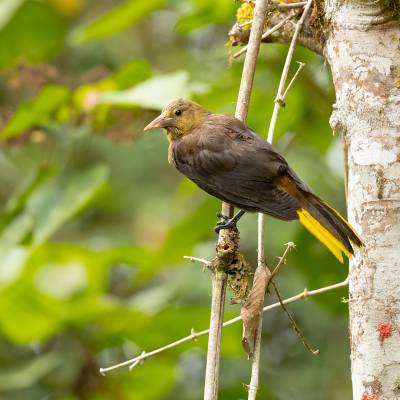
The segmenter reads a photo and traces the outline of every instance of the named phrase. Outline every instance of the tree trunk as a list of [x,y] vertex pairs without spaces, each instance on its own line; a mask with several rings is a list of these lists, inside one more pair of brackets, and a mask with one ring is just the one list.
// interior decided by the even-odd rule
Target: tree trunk
[[351,260],[349,298],[353,400],[400,399],[400,184],[400,27],[398,5],[393,2],[381,0],[327,0],[325,6],[325,17],[330,30],[326,43],[325,53],[331,67],[336,91],[336,104],[331,120],[334,131],[342,134],[345,148],[349,220],[361,235],[366,246]]

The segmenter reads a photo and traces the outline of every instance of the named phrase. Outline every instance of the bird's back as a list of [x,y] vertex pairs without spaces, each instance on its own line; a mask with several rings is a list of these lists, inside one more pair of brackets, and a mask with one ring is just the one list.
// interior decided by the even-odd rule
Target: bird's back
[[244,210],[264,212],[278,218],[288,220],[298,218],[295,210],[299,205],[297,200],[278,188],[274,181],[279,174],[281,169],[289,168],[283,158],[264,140],[245,126],[242,122],[233,117],[217,114],[210,114],[201,125],[188,135],[183,136],[171,143],[171,149],[170,153],[176,168],[208,193],[235,206]]

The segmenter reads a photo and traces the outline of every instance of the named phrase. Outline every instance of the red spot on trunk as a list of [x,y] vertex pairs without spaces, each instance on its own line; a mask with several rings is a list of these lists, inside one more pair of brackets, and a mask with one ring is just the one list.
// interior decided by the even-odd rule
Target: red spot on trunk
[[385,339],[391,336],[393,331],[393,325],[390,323],[380,323],[377,325],[377,329],[379,333],[381,339]]
[[376,394],[370,394],[366,391],[365,391],[362,396],[361,400],[378,400],[378,395]]

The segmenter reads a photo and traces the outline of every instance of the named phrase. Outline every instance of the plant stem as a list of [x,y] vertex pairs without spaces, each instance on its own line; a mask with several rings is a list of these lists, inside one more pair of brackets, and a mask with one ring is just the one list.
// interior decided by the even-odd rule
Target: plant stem
[[[291,19],[295,17],[298,14],[294,13],[287,16],[281,21],[271,28],[262,34],[262,40],[263,40],[277,31]],[[233,53],[233,58],[237,58],[246,52],[247,52],[248,46],[249,45],[245,45],[238,51],[234,54]],[[253,23],[253,21],[250,22]]]
[[[218,396],[220,346],[226,288],[226,272],[217,270],[213,272],[213,285],[210,330],[210,336],[208,348],[205,379],[204,396],[204,400],[216,400]],[[243,68],[235,115],[239,119],[244,122],[247,116],[257,60],[262,36],[268,0],[257,0],[255,5],[253,21],[246,55]],[[229,205],[223,202],[222,207],[222,214],[230,216],[233,214],[233,208]],[[219,236],[218,243],[223,242],[227,233],[226,230],[222,230]]]
[[305,19],[311,7],[313,0],[308,0],[304,8],[304,10],[300,18],[295,27],[294,33],[291,41],[285,62],[281,76],[274,107],[270,122],[267,140],[271,143],[273,140],[274,133],[276,125],[278,114],[281,107],[281,99],[284,93],[284,89],[292,59],[298,37],[303,25]]
[[[291,64],[298,36],[302,28],[306,16],[312,4],[312,0],[308,0],[301,17],[295,26],[295,30],[293,36],[287,55],[283,69],[278,89],[273,112],[270,123],[267,141],[272,144],[279,110],[290,88],[293,84],[304,64],[300,64],[299,68],[285,91],[285,87],[290,65]],[[255,400],[257,395],[259,377],[262,334],[262,328],[263,314],[261,313],[257,331],[255,337],[255,343],[252,364],[251,380],[249,385],[248,400]],[[258,216],[258,264],[257,268],[268,268],[265,263],[265,253],[264,244],[265,234],[264,230],[265,220],[264,215],[260,213]],[[271,279],[271,274],[269,269],[267,286]]]
[[214,270],[212,273],[212,299],[210,323],[210,330],[208,344],[205,383],[204,399],[218,399],[218,394],[220,352],[222,329],[222,325],[224,310],[224,306],[226,291],[227,277],[226,273]]

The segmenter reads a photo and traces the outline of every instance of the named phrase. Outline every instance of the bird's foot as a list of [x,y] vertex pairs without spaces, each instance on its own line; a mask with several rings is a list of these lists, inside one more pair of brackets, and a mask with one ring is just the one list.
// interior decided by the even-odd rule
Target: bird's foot
[[222,216],[218,216],[223,219],[222,220],[218,222],[216,226],[214,227],[214,231],[218,234],[220,230],[224,229],[228,229],[233,228],[236,224],[236,220],[233,219],[235,218],[230,218],[226,216],[220,215]]
[[217,234],[223,229],[230,229],[237,226],[235,225],[244,213],[245,212],[241,210],[235,215],[231,218],[227,217],[229,216],[224,215],[220,212],[217,213],[217,217],[222,219],[220,220],[214,228],[214,229]]
[[219,218],[223,220],[224,221],[228,221],[230,218],[227,216],[223,214],[221,213],[223,212],[217,212],[216,214],[217,218]]

